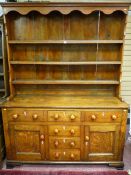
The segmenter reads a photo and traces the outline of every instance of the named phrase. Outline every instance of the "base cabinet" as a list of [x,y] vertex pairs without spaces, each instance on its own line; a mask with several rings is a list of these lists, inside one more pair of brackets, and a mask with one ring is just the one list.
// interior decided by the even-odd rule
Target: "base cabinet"
[[[3,111],[4,131],[6,136],[5,138],[7,153],[7,157],[8,161],[42,161],[42,162],[46,161],[50,162],[57,161],[66,161],[77,162],[81,161],[86,162],[99,162],[122,161],[122,155],[124,144],[124,139],[126,126],[126,122],[127,110],[115,110],[111,109],[105,110],[106,109],[101,110],[97,109],[92,111],[87,109],[86,111],[76,110],[55,110],[57,111],[50,110],[50,111],[41,109],[35,110],[30,109],[14,108],[4,108]],[[104,117],[102,116],[104,111]]]

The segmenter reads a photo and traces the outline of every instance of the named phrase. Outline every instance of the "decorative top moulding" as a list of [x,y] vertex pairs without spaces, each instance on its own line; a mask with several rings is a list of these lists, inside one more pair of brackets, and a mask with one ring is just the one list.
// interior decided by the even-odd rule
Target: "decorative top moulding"
[[41,3],[4,3],[2,4],[3,10],[3,12],[5,15],[12,11],[15,11],[22,15],[26,15],[32,11],[36,11],[44,15],[46,15],[52,12],[53,11],[57,11],[61,13],[62,14],[66,15],[72,12],[73,11],[79,11],[84,14],[89,14],[93,12],[94,11],[101,11],[106,14],[110,14],[116,11],[121,11],[126,14],[128,13],[128,9],[130,4],[128,3],[83,3],[85,2],[79,3],[48,3],[43,2]]

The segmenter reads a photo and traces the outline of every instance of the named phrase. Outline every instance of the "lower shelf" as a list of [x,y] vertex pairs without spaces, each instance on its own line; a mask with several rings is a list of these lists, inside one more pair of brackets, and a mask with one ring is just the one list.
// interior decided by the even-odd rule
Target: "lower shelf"
[[119,84],[119,81],[115,80],[14,80],[13,79],[12,84],[97,84],[95,85],[100,84]]

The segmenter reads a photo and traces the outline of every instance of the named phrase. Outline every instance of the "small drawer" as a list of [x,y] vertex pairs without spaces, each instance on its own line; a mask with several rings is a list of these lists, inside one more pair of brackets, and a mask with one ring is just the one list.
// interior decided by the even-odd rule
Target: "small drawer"
[[29,115],[32,121],[47,121],[47,111],[37,110],[31,110],[30,112],[29,110]]
[[90,122],[121,122],[122,112],[120,111],[86,111],[88,112],[84,112],[84,117],[85,121]]
[[80,112],[76,111],[48,111],[48,121],[52,121],[50,122],[56,121],[54,122],[59,121],[72,122],[76,121],[74,122],[79,122],[80,120]]
[[51,149],[64,149],[62,148],[66,149],[65,148],[73,149],[80,148],[80,138],[78,137],[69,138],[65,137],[66,138],[62,137],[64,138],[55,137],[51,137],[50,135],[49,140],[49,144]]
[[68,149],[64,150],[52,150],[52,148],[49,152],[50,158],[50,160],[54,160],[65,161],[75,161],[80,160],[80,150],[78,149],[70,149],[66,150]]
[[36,122],[34,121],[46,121],[46,111],[39,110],[35,110],[19,109],[12,109],[7,111],[8,120],[11,121],[17,122],[17,121],[19,122],[32,121]]
[[56,125],[50,125],[49,128],[49,135],[54,136],[70,136],[68,137],[72,136],[70,137],[76,136],[80,136],[80,126],[70,126]]

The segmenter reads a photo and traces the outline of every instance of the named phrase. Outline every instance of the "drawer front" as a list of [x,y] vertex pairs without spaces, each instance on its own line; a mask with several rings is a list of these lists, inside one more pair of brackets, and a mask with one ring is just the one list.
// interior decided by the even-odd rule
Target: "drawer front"
[[54,160],[65,161],[70,161],[68,160],[72,161],[75,161],[80,160],[80,150],[76,149],[70,150],[72,149],[66,150],[53,150],[51,149],[49,153],[50,155],[50,160]]
[[70,126],[56,125],[50,125],[49,128],[49,135],[54,136],[70,136],[68,137],[72,136],[70,137],[75,136],[80,136],[80,126]]
[[53,121],[51,122],[56,121],[54,122],[58,121],[73,122],[79,122],[80,120],[80,112],[74,111],[48,111],[48,121]]
[[122,112],[120,111],[103,111],[105,112],[101,111],[88,111],[86,112],[82,112],[84,113],[84,117],[85,121],[90,122],[121,122],[122,114]]
[[20,122],[29,121],[35,121],[33,122],[40,121],[46,121],[46,111],[38,110],[34,110],[14,109],[15,110],[11,109],[13,110],[8,110],[7,112],[8,120],[11,121],[18,122],[16,121]]
[[61,149],[66,148],[73,149],[76,148],[74,149],[79,148],[80,148],[80,138],[79,137],[67,138],[53,137],[50,136],[49,140],[49,144],[51,149]]

